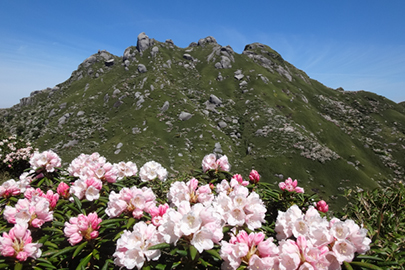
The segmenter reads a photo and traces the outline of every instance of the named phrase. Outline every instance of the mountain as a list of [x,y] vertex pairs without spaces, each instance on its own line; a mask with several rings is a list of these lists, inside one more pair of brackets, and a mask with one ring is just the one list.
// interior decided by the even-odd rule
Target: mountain
[[227,155],[232,165],[231,171],[246,177],[252,168],[258,170],[263,180],[275,184],[289,177],[299,180],[299,185],[318,193],[321,197],[334,199],[346,189],[359,189],[390,185],[404,180],[405,159],[403,153],[405,146],[405,106],[369,92],[327,88],[321,83],[308,77],[305,72],[296,68],[270,47],[259,43],[247,44],[242,54],[235,53],[231,47],[219,45],[212,36],[191,43],[187,48],[179,48],[170,40],[159,42],[142,33],[138,37],[136,46],[127,47],[122,57],[113,55],[106,51],[100,51],[83,61],[67,80],[52,88],[36,91],[11,108],[0,111],[1,127],[4,131],[22,136],[38,145],[41,150],[54,149],[66,164],[81,153],[98,152],[112,162],[132,160],[140,166],[151,159],[160,162],[173,174],[199,168],[204,155],[214,152],[220,155]]

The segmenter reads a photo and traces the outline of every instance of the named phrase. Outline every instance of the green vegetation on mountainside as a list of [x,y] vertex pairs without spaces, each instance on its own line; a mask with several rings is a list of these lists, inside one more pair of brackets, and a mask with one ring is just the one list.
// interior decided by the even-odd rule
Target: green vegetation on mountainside
[[[355,92],[331,89],[310,78],[303,72],[282,59],[279,54],[267,46],[256,43],[248,45],[243,54],[234,53],[229,47],[222,47],[215,42],[208,42],[182,49],[170,44],[153,41],[148,49],[140,53],[135,46],[128,49],[131,56],[124,58],[100,52],[85,60],[66,82],[61,83],[57,88],[44,90],[31,97],[28,104],[15,106],[1,112],[3,127],[8,133],[15,133],[35,142],[41,150],[54,149],[66,164],[81,153],[98,152],[112,162],[131,160],[141,166],[145,161],[154,160],[160,162],[173,173],[190,170],[200,166],[202,158],[215,149],[216,153],[227,155],[233,167],[232,171],[242,172],[245,178],[254,167],[268,183],[276,183],[288,177],[296,179],[308,190],[319,192],[321,197],[335,197],[348,189],[362,189],[373,188],[404,179],[404,167],[405,107],[401,104],[397,104],[377,95],[363,91]],[[189,120],[179,120],[181,112],[193,114]],[[145,65],[147,72],[140,71],[139,64]],[[114,64],[107,63],[105,58],[114,59]],[[165,102],[170,103],[166,110],[162,110]],[[221,103],[211,100],[213,94]]]

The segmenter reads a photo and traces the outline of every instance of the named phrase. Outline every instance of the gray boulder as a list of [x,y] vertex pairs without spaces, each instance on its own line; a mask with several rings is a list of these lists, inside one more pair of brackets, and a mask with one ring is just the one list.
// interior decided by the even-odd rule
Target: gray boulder
[[90,66],[96,62],[97,60],[97,58],[93,55],[89,57],[83,61],[82,66],[86,68]]
[[122,92],[118,89],[115,89],[113,93],[113,97],[115,97],[117,95],[121,93]]
[[143,32],[139,34],[137,38],[137,50],[140,52],[142,52],[149,48],[150,44],[150,41],[148,36]]
[[189,54],[183,54],[183,58],[187,60],[193,61],[195,59]]
[[156,46],[154,46],[151,51],[151,56],[154,57],[155,57],[158,52],[159,52],[159,48]]
[[222,104],[222,102],[219,98],[212,94],[210,96],[209,102],[213,104],[218,105],[218,106]]
[[219,120],[218,125],[220,128],[225,128],[227,126],[226,122],[222,121],[220,121]]
[[110,66],[114,65],[114,59],[113,58],[106,61],[105,62],[105,66]]
[[166,39],[165,43],[172,45],[174,45],[174,42],[170,39]]
[[139,64],[138,67],[138,71],[139,73],[143,73],[147,72],[147,69],[145,65],[141,64]]
[[208,37],[200,39],[198,42],[198,46],[203,46],[208,43],[213,43],[217,44],[217,42],[215,38],[211,36],[208,36]]
[[179,118],[181,121],[185,121],[190,119],[193,115],[187,112],[184,112],[184,111],[180,113]]
[[225,69],[230,68],[232,67],[231,60],[229,59],[230,58],[224,55],[221,55],[221,61],[215,64],[216,69],[217,68],[220,68]]
[[168,111],[169,106],[169,102],[167,101],[165,101],[163,105],[160,109],[160,110],[162,113],[166,111],[167,109]]
[[86,113],[83,111],[79,111],[76,116],[78,116],[78,117],[83,115]]
[[78,145],[78,140],[72,140],[62,146],[62,148],[67,148],[75,146],[77,143]]
[[123,55],[123,61],[128,60],[132,60],[135,56],[138,51],[132,46],[129,46],[131,47],[126,48]]
[[50,118],[56,114],[56,113],[55,109],[52,109],[49,114],[48,117],[49,118]]
[[65,114],[61,117],[58,119],[58,124],[61,125],[65,124],[69,117],[70,117],[70,113],[67,113]]
[[117,108],[123,104],[124,102],[120,100],[118,100],[118,101],[114,103],[113,107],[116,108]]

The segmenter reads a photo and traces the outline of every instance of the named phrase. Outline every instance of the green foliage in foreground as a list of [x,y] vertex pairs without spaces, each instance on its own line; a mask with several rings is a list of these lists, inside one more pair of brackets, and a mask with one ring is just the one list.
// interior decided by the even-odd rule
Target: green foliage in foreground
[[363,224],[368,231],[369,237],[372,239],[371,248],[367,256],[358,256],[357,258],[364,262],[370,262],[384,269],[405,269],[405,186],[401,183],[392,187],[388,187],[381,189],[376,189],[372,191],[365,191],[358,193],[349,191],[346,195],[349,201],[348,207],[344,210],[346,217],[354,219]]

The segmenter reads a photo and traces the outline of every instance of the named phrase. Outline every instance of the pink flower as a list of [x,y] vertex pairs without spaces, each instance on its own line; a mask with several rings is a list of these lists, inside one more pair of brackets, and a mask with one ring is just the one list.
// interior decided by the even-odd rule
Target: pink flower
[[3,197],[8,198],[6,197],[14,196],[20,194],[20,188],[15,180],[11,179],[2,184],[0,187],[0,196]]
[[154,206],[149,209],[149,213],[152,217],[152,223],[157,227],[161,225],[162,223],[162,217],[166,212],[169,207],[169,206],[167,203],[163,205],[159,205],[159,207]]
[[45,151],[41,153],[37,152],[34,152],[33,156],[31,157],[30,162],[31,165],[34,169],[35,170],[39,168],[43,168],[48,172],[52,172],[54,171],[56,167],[60,167],[61,165],[61,160],[58,155],[51,150],[47,151]]
[[323,200],[319,201],[318,201],[316,205],[316,208],[320,211],[324,213],[328,212],[329,207],[327,203]]
[[102,182],[98,178],[92,177],[93,178],[88,178],[85,180],[79,179],[74,182],[70,188],[70,193],[73,194],[81,200],[85,197],[87,200],[92,201],[96,200],[100,197],[99,191],[101,190],[102,186]]
[[66,183],[62,182],[61,181],[57,188],[57,193],[62,197],[66,199],[68,198],[70,194],[69,191],[70,187]]
[[249,175],[249,177],[250,181],[251,181],[256,184],[258,183],[260,179],[260,175],[259,174],[256,170],[252,170]]
[[41,243],[32,243],[31,232],[27,229],[28,225],[24,223],[14,225],[14,227],[10,229],[9,233],[4,232],[2,237],[0,237],[0,251],[3,256],[8,257],[14,257],[20,261],[26,261],[29,256],[35,259],[40,257],[42,253],[40,249],[42,245]]
[[229,164],[227,156],[225,155],[216,160],[216,158],[215,154],[208,154],[210,155],[206,155],[203,159],[202,164],[203,171],[205,172],[209,170],[216,170],[229,171],[230,169],[230,164]]
[[142,166],[139,172],[139,176],[143,182],[151,181],[157,178],[162,182],[166,181],[168,174],[167,170],[159,163],[154,161],[149,161]]
[[149,212],[150,209],[156,205],[156,197],[151,188],[143,187],[141,190],[134,186],[135,187],[121,189],[118,194],[112,191],[109,196],[109,200],[107,209],[105,210],[106,214],[110,217],[115,217],[120,215],[121,213],[126,212],[132,214],[133,217],[139,219],[143,216],[144,212]]
[[80,213],[78,217],[71,217],[69,222],[65,222],[65,226],[64,231],[65,236],[69,238],[68,241],[73,246],[82,241],[84,239],[89,240],[93,239],[97,237],[99,233],[97,230],[100,228],[99,223],[101,223],[102,219],[98,217],[97,213],[93,212],[86,216]]
[[249,183],[248,181],[244,181],[241,175],[240,174],[236,174],[234,175],[233,175],[232,179],[235,179],[238,183],[239,184],[243,186],[247,186]]
[[217,167],[216,162],[216,158],[215,154],[209,154],[204,157],[202,161],[202,167],[204,172],[205,172],[212,169],[216,169]]
[[50,203],[46,198],[42,197],[36,197],[34,201],[29,201],[27,198],[18,200],[18,201],[15,207],[7,206],[5,207],[4,214],[5,219],[10,223],[27,223],[33,227],[40,228],[45,222],[52,221],[53,217],[53,212],[49,208]]
[[304,193],[304,189],[300,187],[297,186],[297,180],[292,181],[292,180],[293,179],[289,178],[284,181],[286,182],[280,182],[279,184],[279,188],[282,190],[286,190],[290,192]]
[[228,159],[226,155],[225,155],[221,157],[216,161],[216,162],[218,166],[217,168],[222,170],[223,171],[230,171],[230,165],[228,161]]
[[116,179],[120,180],[125,177],[135,176],[137,174],[138,170],[136,164],[132,162],[119,162],[118,164],[114,164],[114,166],[116,167],[118,174],[118,178]]
[[220,257],[224,260],[222,267],[224,269],[237,269],[242,262],[249,265],[248,269],[271,269],[274,265],[278,266],[278,260],[277,258],[279,251],[278,247],[272,243],[273,239],[271,238],[264,241],[264,235],[262,232],[249,234],[245,231],[241,230],[236,236],[232,236],[229,242],[223,241],[221,243]]
[[158,249],[153,250],[149,250],[149,246],[150,247],[157,244],[163,243],[163,239],[153,224],[148,225],[142,221],[135,224],[132,232],[125,229],[121,236],[117,241],[116,250],[113,256],[115,257],[114,264],[121,267],[125,267],[128,269],[132,269],[136,267],[141,270],[146,260],[148,261],[153,260],[158,260],[162,252]]

